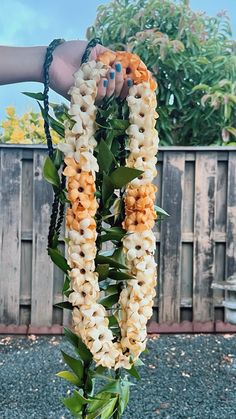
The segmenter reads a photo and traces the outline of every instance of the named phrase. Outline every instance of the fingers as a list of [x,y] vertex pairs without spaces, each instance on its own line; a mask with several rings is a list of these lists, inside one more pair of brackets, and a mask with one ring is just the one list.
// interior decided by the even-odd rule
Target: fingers
[[115,97],[121,96],[120,95],[124,82],[123,74],[122,70],[122,66],[121,63],[117,62],[115,62],[112,67],[115,69],[115,88],[114,93]]
[[97,96],[95,102],[96,105],[99,105],[102,101],[106,95],[108,83],[108,80],[105,78],[101,78],[98,85]]
[[107,74],[107,78],[102,78],[98,85],[98,89],[95,104],[99,105],[105,97],[110,97],[114,94],[115,97],[120,97],[121,101],[127,96],[129,89],[133,84],[132,79],[124,79],[121,65],[119,62],[115,62],[112,67]]
[[123,100],[127,97],[129,89],[133,84],[133,83],[132,79],[126,79],[123,84],[123,85],[120,95],[120,99]]

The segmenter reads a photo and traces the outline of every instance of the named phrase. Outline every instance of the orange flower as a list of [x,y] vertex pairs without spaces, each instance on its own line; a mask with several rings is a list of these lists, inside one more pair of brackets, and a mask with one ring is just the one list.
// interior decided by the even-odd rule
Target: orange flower
[[65,176],[76,176],[76,175],[81,173],[81,169],[79,165],[75,160],[74,158],[70,157],[65,157],[64,160],[67,166],[64,170],[63,173]]
[[128,231],[143,231],[152,229],[154,225],[154,219],[156,218],[156,214],[154,210],[147,208],[149,209],[145,209],[145,211],[138,211],[132,212],[129,216],[128,214],[122,224],[123,228]]
[[112,66],[115,61],[119,61],[122,65],[123,76],[125,80],[128,77],[133,80],[134,84],[138,84],[144,81],[149,82],[151,90],[156,90],[157,86],[156,82],[149,71],[146,66],[137,54],[133,54],[129,52],[125,51],[119,51],[115,52],[111,51],[106,51],[98,56],[98,60],[107,65]]
[[84,211],[84,210],[88,210],[86,211],[90,216],[94,216],[98,207],[98,202],[97,204],[96,198],[92,197],[90,198],[84,194],[81,194],[79,198],[73,203],[72,208],[72,209],[74,213],[79,219],[84,218],[85,218]]

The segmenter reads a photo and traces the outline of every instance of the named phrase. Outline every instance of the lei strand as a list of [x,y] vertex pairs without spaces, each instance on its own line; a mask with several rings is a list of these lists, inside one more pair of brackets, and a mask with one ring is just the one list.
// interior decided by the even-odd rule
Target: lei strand
[[130,152],[126,162],[127,166],[142,170],[143,174],[139,179],[135,179],[127,185],[125,193],[125,218],[123,222],[123,228],[130,233],[123,238],[123,249],[129,271],[136,279],[128,281],[128,285],[121,291],[118,303],[121,308],[117,319],[121,330],[121,341],[113,342],[114,336],[108,326],[109,322],[106,310],[98,301],[100,294],[98,274],[95,270],[96,244],[97,237],[95,216],[98,205],[95,195],[96,188],[95,181],[99,168],[93,152],[97,144],[94,137],[95,131],[96,108],[94,104],[97,93],[97,86],[100,78],[106,76],[109,65],[101,61],[91,61],[82,65],[74,75],[75,82],[69,91],[71,102],[69,113],[74,122],[72,129],[69,121],[65,121],[65,143],[57,146],[65,155],[64,161],[66,166],[63,172],[67,179],[67,198],[71,204],[66,213],[66,226],[68,233],[68,264],[71,269],[68,273],[71,281],[69,300],[73,306],[72,316],[75,333],[80,336],[93,355],[96,364],[109,368],[131,368],[130,354],[135,361],[146,346],[146,324],[151,315],[156,282],[156,264],[154,259],[155,239],[151,230],[155,217],[154,204],[156,188],[151,182],[156,173],[156,158],[158,135],[154,128],[157,115],[155,111],[156,99],[148,81],[137,84],[130,88],[127,100],[129,108],[129,127],[126,131],[129,137],[128,148]]

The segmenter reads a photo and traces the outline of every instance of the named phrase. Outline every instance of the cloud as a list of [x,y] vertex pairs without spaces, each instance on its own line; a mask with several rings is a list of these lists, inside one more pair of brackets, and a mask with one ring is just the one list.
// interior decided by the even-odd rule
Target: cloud
[[[42,29],[47,29],[48,25],[48,20],[44,15],[42,20],[37,11],[32,8],[28,5],[18,0],[1,0],[0,27],[0,44],[5,45],[18,45],[22,46],[22,43],[29,46],[30,41],[29,37],[30,33],[34,32],[37,21],[37,30]],[[32,40],[32,44],[35,44],[34,40]]]

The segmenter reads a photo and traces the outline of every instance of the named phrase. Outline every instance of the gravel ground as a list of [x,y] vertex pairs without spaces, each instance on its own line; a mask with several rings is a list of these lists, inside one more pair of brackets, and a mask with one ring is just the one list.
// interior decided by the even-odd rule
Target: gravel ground
[[[198,419],[236,419],[236,335],[163,335],[149,340],[148,347],[150,352],[142,357],[146,367],[140,367],[141,381],[131,388],[131,398],[123,419],[193,418]],[[69,388],[65,382],[54,375],[64,368],[60,353],[60,349],[68,350],[70,348],[64,338],[58,337],[36,337],[32,335],[28,337],[16,337],[0,336],[0,419],[29,419],[33,418],[42,419],[70,419],[70,415],[60,403],[60,397],[65,396]]]

